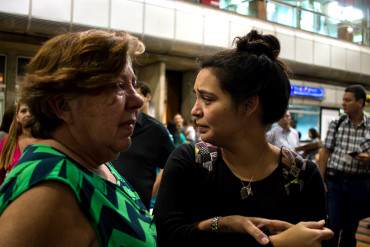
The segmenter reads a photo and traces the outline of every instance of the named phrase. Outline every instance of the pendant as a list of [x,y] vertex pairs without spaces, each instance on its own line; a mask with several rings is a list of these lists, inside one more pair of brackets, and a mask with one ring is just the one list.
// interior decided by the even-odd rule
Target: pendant
[[252,190],[250,182],[247,186],[244,186],[244,184],[240,191],[241,199],[244,200],[248,198],[249,196],[253,195],[253,191]]

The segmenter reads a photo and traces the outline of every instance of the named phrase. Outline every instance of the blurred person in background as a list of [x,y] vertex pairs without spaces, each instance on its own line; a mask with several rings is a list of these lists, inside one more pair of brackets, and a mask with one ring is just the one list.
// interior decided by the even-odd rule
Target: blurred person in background
[[28,65],[26,80],[21,87],[21,98],[29,107],[33,115],[32,135],[39,140],[25,149],[23,156],[7,176],[0,190],[0,245],[9,247],[18,246],[107,246],[114,247],[123,246],[152,247],[156,246],[156,230],[149,213],[138,195],[125,179],[115,169],[109,161],[116,159],[120,153],[129,147],[138,112],[144,102],[135,89],[136,80],[132,67],[132,58],[144,51],[144,45],[136,38],[124,32],[116,32],[97,30],[89,30],[82,32],[61,34],[44,43]]
[[290,112],[287,110],[282,118],[278,120],[277,125],[270,130],[266,133],[266,137],[268,142],[278,147],[285,147],[293,150],[297,147],[299,146],[299,135],[297,131],[293,128],[291,126],[291,121],[292,121]]
[[2,118],[1,124],[0,127],[0,140],[4,138],[9,132],[10,127],[13,120],[16,109],[16,104],[12,105],[6,109]]
[[4,175],[10,171],[18,161],[25,148],[32,143],[35,142],[35,138],[32,137],[30,128],[32,117],[29,107],[24,102],[20,101],[17,104],[15,113],[9,130],[9,134],[4,137],[0,142],[0,185],[4,179]]
[[195,143],[197,138],[196,137],[196,133],[195,129],[193,125],[193,121],[184,121],[184,124],[185,136],[188,143]]
[[309,143],[303,145],[296,148],[294,149],[297,151],[303,151],[303,157],[308,159],[312,161],[315,161],[315,158],[318,153],[318,152],[322,145],[320,137],[320,135],[316,129],[315,128],[311,128],[308,130],[308,134],[309,138],[310,138]]
[[[175,146],[178,146],[186,143],[186,137],[183,131],[182,124],[182,122],[183,120],[179,120],[179,116],[177,119],[177,124],[175,121],[171,121],[168,123],[167,124],[167,128],[169,132],[172,136]],[[181,115],[180,114],[181,119],[182,119]],[[178,116],[179,114],[175,115]],[[178,123],[181,122],[181,124]]]
[[184,120],[181,114],[179,113],[177,113],[173,118],[173,122],[174,122],[178,131],[183,133],[185,132],[184,127]]

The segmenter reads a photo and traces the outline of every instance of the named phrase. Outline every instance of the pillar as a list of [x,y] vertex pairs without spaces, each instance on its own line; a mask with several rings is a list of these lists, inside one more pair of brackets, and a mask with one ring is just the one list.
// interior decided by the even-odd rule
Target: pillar
[[154,105],[155,113],[155,118],[162,122],[162,123],[166,123],[166,113],[167,91],[165,74],[166,68],[165,63],[161,62],[156,63],[141,67],[137,71],[139,81],[140,80],[146,82],[149,86],[152,92],[152,104]]

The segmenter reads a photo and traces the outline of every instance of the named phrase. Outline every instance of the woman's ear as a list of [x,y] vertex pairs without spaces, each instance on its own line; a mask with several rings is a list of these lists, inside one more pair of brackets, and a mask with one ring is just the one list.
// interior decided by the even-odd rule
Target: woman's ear
[[245,108],[245,113],[246,111],[247,116],[250,116],[255,113],[258,107],[259,103],[259,97],[257,96],[251,96],[246,100],[244,104]]
[[50,106],[53,110],[57,117],[65,121],[66,122],[71,123],[72,119],[72,115],[71,108],[70,108],[68,100],[64,99],[66,98],[61,95],[57,95],[59,96],[52,97],[48,102]]

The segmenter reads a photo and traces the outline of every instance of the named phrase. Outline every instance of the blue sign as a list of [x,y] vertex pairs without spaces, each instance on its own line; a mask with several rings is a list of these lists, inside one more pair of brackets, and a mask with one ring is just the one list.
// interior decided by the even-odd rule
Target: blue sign
[[318,88],[305,86],[291,85],[291,91],[290,96],[294,96],[309,97],[319,99],[323,99],[324,97],[325,92],[323,88]]

